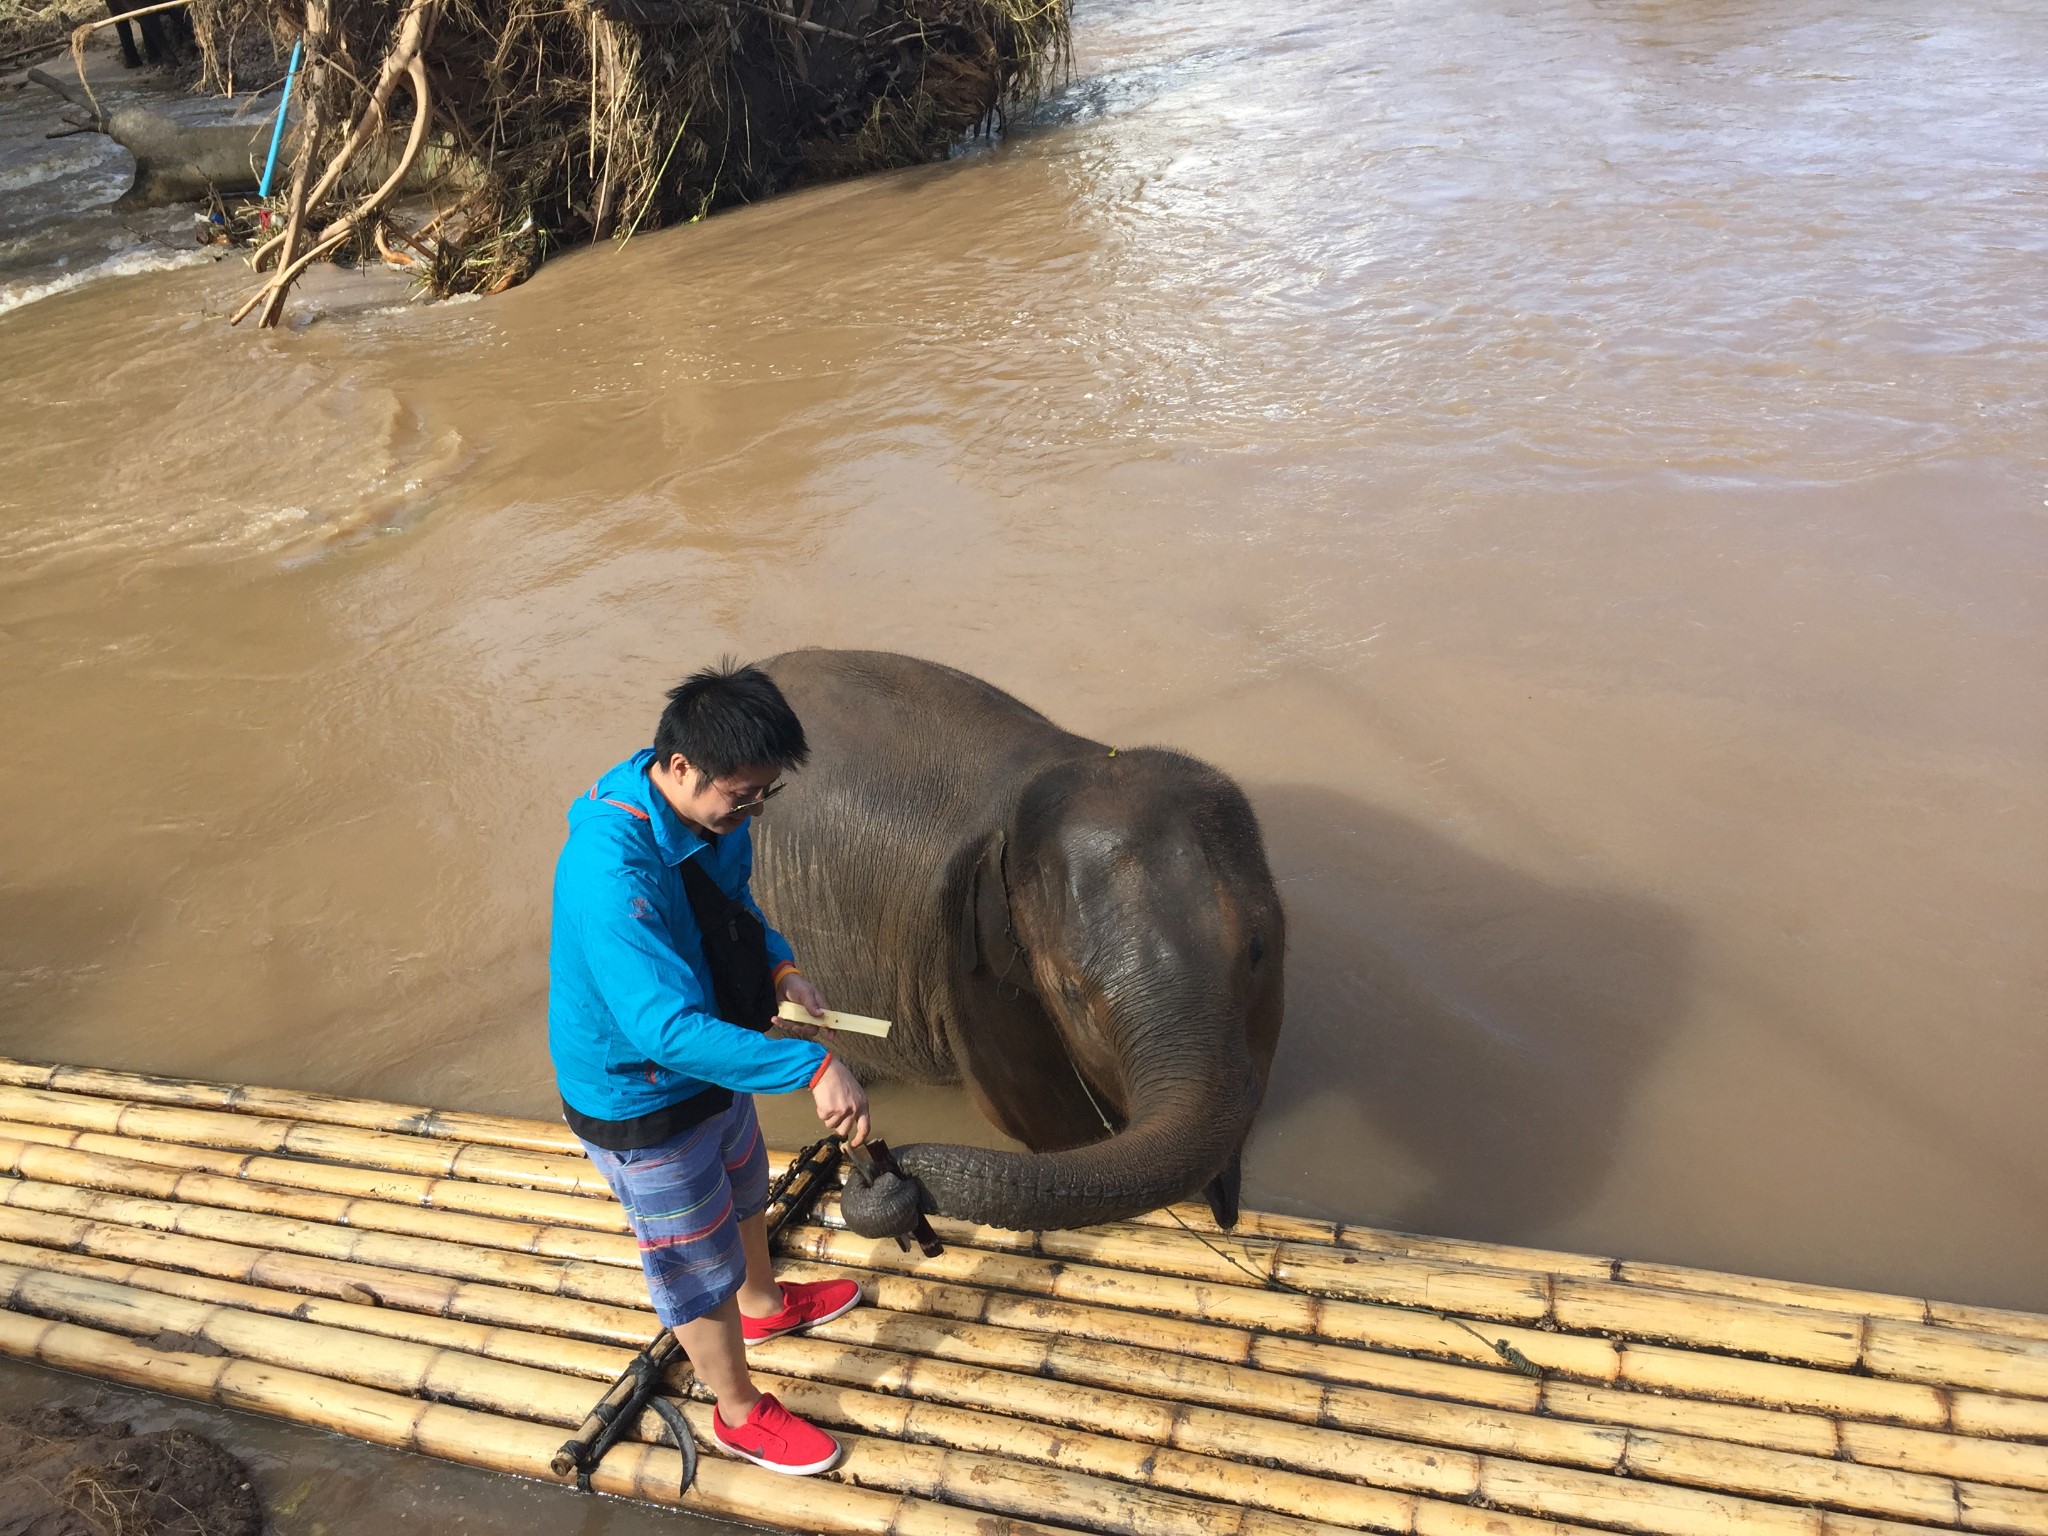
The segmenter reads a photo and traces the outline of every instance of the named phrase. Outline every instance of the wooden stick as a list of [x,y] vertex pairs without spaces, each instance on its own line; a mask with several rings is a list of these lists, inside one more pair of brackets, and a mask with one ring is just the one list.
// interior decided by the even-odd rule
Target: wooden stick
[[[0,1353],[231,1408],[257,1412],[468,1465],[559,1483],[548,1466],[560,1439],[560,1429],[352,1385],[294,1369],[146,1349],[114,1335],[74,1325],[0,1313]],[[788,1479],[731,1461],[704,1459],[688,1497],[679,1496],[680,1455],[662,1446],[619,1445],[591,1478],[597,1490],[754,1521],[765,1508],[802,1529],[866,1536],[1055,1536],[1047,1527],[814,1479]]]
[[893,1025],[887,1020],[827,1009],[822,1017],[813,1015],[809,1009],[793,1001],[784,1001],[778,1008],[777,1017],[782,1021],[806,1025],[823,1030],[855,1033],[886,1039]]

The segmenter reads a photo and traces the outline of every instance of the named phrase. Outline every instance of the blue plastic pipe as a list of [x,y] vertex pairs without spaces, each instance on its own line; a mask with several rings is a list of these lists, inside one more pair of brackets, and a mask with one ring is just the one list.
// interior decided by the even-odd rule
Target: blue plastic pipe
[[295,40],[283,93],[259,189],[259,197],[268,197],[292,91],[301,58],[302,39]]

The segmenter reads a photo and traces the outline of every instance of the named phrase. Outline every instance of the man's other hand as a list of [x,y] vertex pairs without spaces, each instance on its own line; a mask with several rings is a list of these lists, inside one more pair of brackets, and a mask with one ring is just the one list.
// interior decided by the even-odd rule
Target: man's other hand
[[778,1002],[796,1002],[814,1016],[821,1019],[826,1011],[825,1000],[816,986],[800,972],[790,971],[783,976],[776,989]]
[[844,1063],[834,1056],[812,1089],[817,1116],[825,1126],[852,1146],[863,1145],[869,1134],[868,1100],[864,1089]]

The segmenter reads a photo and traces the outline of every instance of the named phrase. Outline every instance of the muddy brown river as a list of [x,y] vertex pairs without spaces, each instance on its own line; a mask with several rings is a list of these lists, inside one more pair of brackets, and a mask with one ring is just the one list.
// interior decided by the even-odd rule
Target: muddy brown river
[[[812,643],[905,649],[967,667],[1102,740],[1184,746],[1236,774],[1260,811],[1292,921],[1287,1032],[1247,1166],[1248,1205],[2034,1309],[2048,1307],[2048,87],[2048,11],[2033,3],[1819,4],[1079,0],[1076,78],[1001,146],[567,258],[502,299],[420,306],[383,279],[324,279],[274,335],[224,326],[250,279],[235,263],[126,261],[117,217],[79,213],[110,276],[67,284],[47,238],[2,244],[0,528],[0,1051],[537,1115],[554,1105],[543,1036],[547,885],[567,799],[649,734],[662,689],[704,658]],[[655,1518],[265,1427],[255,1454],[276,1498],[310,1465],[342,1491],[279,1520],[286,1536],[461,1509],[463,1530],[652,1531]],[[957,1095],[889,1089],[877,1101],[893,1139],[989,1134]],[[0,1392],[82,1390],[10,1367]],[[802,1105],[776,1104],[773,1129],[805,1135]],[[211,1416],[244,1449],[258,1429]]]

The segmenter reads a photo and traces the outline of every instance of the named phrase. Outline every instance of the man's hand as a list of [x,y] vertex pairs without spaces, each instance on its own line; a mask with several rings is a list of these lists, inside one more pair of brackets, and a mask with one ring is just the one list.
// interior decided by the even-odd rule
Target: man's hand
[[809,979],[797,971],[789,971],[782,978],[776,988],[778,1002],[794,1002],[803,1007],[815,1017],[822,1018],[827,1008],[821,993]]
[[860,1146],[869,1135],[868,1101],[864,1089],[844,1063],[833,1057],[812,1089],[817,1116],[825,1126],[852,1146]]

